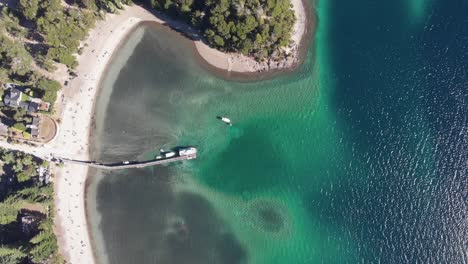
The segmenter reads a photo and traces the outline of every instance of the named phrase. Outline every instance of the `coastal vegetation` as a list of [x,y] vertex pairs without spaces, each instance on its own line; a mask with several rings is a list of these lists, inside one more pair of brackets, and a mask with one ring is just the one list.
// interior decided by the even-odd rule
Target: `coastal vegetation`
[[1,172],[0,179],[0,263],[63,263],[63,259],[58,253],[57,239],[53,231],[53,214],[54,210],[53,195],[53,187],[48,178],[48,162],[27,154],[0,149],[0,166]]
[[[136,1],[150,6],[170,16],[183,21],[198,29],[203,35],[211,46],[220,50],[230,52],[239,52],[245,55],[252,56],[258,60],[262,60],[270,57],[275,58],[280,58],[285,55],[285,48],[290,44],[293,27],[296,19],[290,0],[222,0],[218,1],[210,0],[144,0]],[[127,0],[80,0],[76,2],[81,6],[93,10],[103,10],[113,13],[122,8],[122,4],[128,4],[133,1]]]
[[[75,55],[78,51],[80,41],[85,38],[90,28],[94,27],[96,16],[94,11],[84,9],[67,7],[62,5],[62,1],[58,0],[38,1],[40,0],[21,0],[13,7],[9,8],[5,6],[1,7],[0,24],[2,49],[0,51],[2,56],[1,73],[2,79],[9,78],[27,80],[32,74],[37,73],[37,66],[49,71],[55,70],[54,62],[63,63],[71,69],[77,66]],[[36,65],[31,65],[33,61]]]
[[[58,64],[63,64],[68,68],[71,75],[77,64],[75,54],[79,52],[80,41],[84,39],[97,18],[97,12],[83,8],[74,8],[70,6],[64,6],[61,0],[49,0],[45,1],[33,0],[22,0],[13,2],[12,6],[0,5],[0,84],[13,83],[24,88],[23,93],[24,97],[34,96],[50,104],[50,111],[54,106],[61,84],[50,77],[56,69]],[[13,109],[7,106],[1,106],[0,112],[13,113],[9,115],[2,115],[12,118],[16,129],[23,130],[22,118],[25,114],[19,115],[20,109]],[[1,89],[2,100],[5,92]]]
[[223,51],[234,52],[240,52],[244,54],[254,56],[257,60],[262,60],[268,57],[277,57],[281,55],[284,47],[287,47],[290,42],[293,27],[296,19],[289,0],[222,0],[218,1],[210,0],[149,0],[152,6],[173,16],[182,19],[201,30],[211,46]]

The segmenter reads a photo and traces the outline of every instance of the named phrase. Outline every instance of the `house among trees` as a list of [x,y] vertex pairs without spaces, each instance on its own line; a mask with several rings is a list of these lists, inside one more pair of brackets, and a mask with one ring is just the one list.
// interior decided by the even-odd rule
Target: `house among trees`
[[26,209],[24,208],[19,211],[19,218],[21,225],[21,229],[23,233],[24,234],[29,236],[37,234],[39,232],[39,228],[38,228],[42,220],[46,218],[46,217],[42,212],[37,210],[38,209]]
[[13,84],[5,84],[6,92],[3,101],[6,106],[17,108],[21,108],[25,109],[28,113],[34,113],[38,111],[49,111],[50,107],[50,103],[44,102],[38,98],[34,98],[28,95],[21,91],[21,87],[17,85]]
[[35,138],[37,138],[39,134],[40,120],[42,120],[38,117],[33,117],[32,120],[31,124],[25,126],[31,130],[31,136]]
[[26,215],[21,216],[21,228],[23,233],[25,234],[29,234],[33,231],[36,230],[39,224],[39,221],[40,219],[32,215],[30,215],[26,214]]
[[11,88],[9,89],[8,89],[6,94],[4,97],[4,103],[6,106],[15,107],[20,107],[22,92],[19,90],[15,88]]

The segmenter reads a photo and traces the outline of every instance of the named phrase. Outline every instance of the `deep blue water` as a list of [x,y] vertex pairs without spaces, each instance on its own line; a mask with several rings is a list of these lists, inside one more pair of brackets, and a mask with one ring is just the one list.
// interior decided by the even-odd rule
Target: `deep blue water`
[[358,1],[328,1],[328,35],[330,69],[329,76],[333,87],[330,102],[337,119],[341,122],[347,138],[344,142],[352,149],[353,162],[349,164],[339,185],[334,187],[326,197],[311,197],[311,210],[322,212],[323,221],[334,222],[358,241],[360,258],[366,262],[399,263],[467,263],[467,232],[468,162],[468,1],[377,1],[363,0]]

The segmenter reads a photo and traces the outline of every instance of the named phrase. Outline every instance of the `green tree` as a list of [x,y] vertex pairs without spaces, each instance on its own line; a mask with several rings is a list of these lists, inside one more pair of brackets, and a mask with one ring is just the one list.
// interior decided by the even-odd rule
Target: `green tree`
[[42,222],[39,228],[41,232],[29,241],[34,245],[30,252],[31,257],[34,262],[41,263],[44,261],[56,252],[58,248],[56,238],[53,232],[52,223],[52,219],[47,219]]
[[27,255],[20,249],[14,248],[9,248],[1,245],[0,250],[0,263],[5,264],[15,264],[20,263],[24,260]]
[[14,42],[3,35],[0,35],[0,67],[8,70],[8,75],[13,75],[26,76],[31,70],[32,57],[29,53],[25,48],[23,44],[16,42]]
[[60,83],[54,80],[50,80],[45,78],[42,78],[37,84],[37,88],[41,90],[42,96],[42,100],[48,102],[52,105],[54,104],[57,98],[57,93],[61,87]]
[[33,157],[30,155],[25,155],[22,159],[22,163],[27,166],[29,166],[33,164]]
[[18,122],[14,124],[13,127],[15,129],[19,131],[24,131],[26,130],[26,126],[21,122]]
[[223,38],[217,35],[215,35],[213,39],[215,44],[218,46],[224,46],[225,43],[224,42]]
[[12,199],[6,199],[4,202],[0,203],[0,225],[5,225],[10,223],[16,221],[19,208],[18,204]]
[[17,173],[17,176],[19,173],[23,173],[24,166],[21,162],[17,161],[16,164],[13,165],[13,171]]
[[18,182],[25,182],[31,179],[32,175],[30,171],[28,171],[24,170],[26,171],[21,171],[17,172],[17,178]]
[[37,13],[39,6],[38,0],[21,0],[19,1],[20,5],[20,9],[23,14],[27,19],[32,20],[36,18]]
[[26,110],[25,110],[21,108],[17,108],[15,114],[13,115],[13,119],[16,121],[22,121],[27,113]]
[[15,157],[13,153],[11,152],[5,152],[7,153],[3,153],[2,158],[3,162],[6,164],[13,164],[11,163],[15,162]]

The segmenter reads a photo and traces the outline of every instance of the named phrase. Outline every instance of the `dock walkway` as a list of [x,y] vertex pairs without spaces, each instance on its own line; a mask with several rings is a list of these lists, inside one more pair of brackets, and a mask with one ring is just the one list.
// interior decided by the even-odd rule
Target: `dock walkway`
[[104,164],[93,161],[85,161],[66,159],[60,159],[64,162],[67,163],[83,165],[90,167],[101,169],[110,170],[116,170],[136,168],[141,168],[159,165],[166,164],[179,161],[194,159],[197,157],[196,153],[192,154],[163,159],[158,159],[143,161],[132,161],[125,165],[123,162],[118,163],[114,163]]

